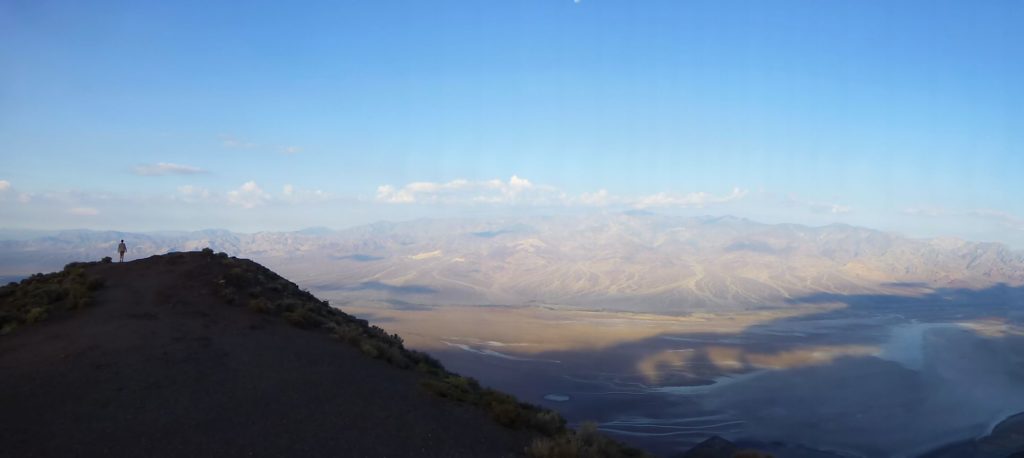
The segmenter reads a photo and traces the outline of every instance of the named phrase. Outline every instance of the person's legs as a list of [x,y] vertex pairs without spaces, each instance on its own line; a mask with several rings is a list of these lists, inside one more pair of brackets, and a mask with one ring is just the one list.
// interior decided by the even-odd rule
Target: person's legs
[[119,257],[119,262],[123,262],[124,253],[119,253],[120,259]]

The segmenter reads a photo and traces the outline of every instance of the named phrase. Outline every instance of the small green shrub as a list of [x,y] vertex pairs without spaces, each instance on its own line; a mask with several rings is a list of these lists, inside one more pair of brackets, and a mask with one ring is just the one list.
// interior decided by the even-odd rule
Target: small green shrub
[[363,339],[365,334],[362,329],[354,326],[340,325],[334,324],[334,327],[332,331],[333,335],[340,340],[357,346]]
[[[304,306],[293,307],[293,310],[282,314],[283,317],[290,323],[295,326],[302,328],[310,328],[317,327],[323,324],[323,320],[308,308]],[[279,309],[282,309],[283,304],[278,304]]]
[[270,313],[274,310],[273,306],[270,301],[263,297],[251,300],[248,303],[248,307],[252,310],[256,311],[260,313]]
[[37,285],[37,288],[30,292],[30,300],[36,303],[49,305],[60,301],[67,297],[68,291],[57,284],[50,283],[48,284]]
[[359,347],[362,352],[372,358],[377,358],[380,354],[376,346],[372,342],[367,340],[360,343]]
[[412,361],[416,363],[417,369],[421,372],[429,372],[444,371],[444,367],[440,361],[426,353],[414,350],[410,350],[408,353]]
[[565,419],[559,414],[552,410],[541,410],[535,414],[532,422],[536,429],[544,434],[553,435],[565,429],[566,423]]
[[228,285],[236,287],[241,287],[249,284],[249,277],[243,269],[239,267],[232,267],[224,276],[224,280]]
[[208,247],[201,249],[201,252],[205,255],[209,256],[213,256],[214,255],[214,251],[210,248]]
[[91,292],[97,291],[99,289],[103,287],[105,283],[103,279],[98,277],[93,277],[86,281],[86,289]]
[[39,322],[45,320],[48,316],[48,307],[31,307],[25,317],[26,323],[31,324]]
[[599,433],[596,424],[589,422],[582,425],[578,431],[566,430],[562,433],[553,437],[545,437],[537,438],[526,450],[527,456],[533,458],[607,458],[630,457],[643,457],[647,455],[641,451],[627,447]]
[[379,358],[384,360],[393,365],[400,368],[405,369],[412,367],[413,363],[405,355],[402,348],[394,346],[384,345],[379,345]]
[[104,257],[103,257],[100,262],[104,264],[108,264],[112,263],[112,258],[108,256]]
[[70,309],[77,309],[84,308],[91,304],[89,300],[90,292],[84,283],[74,283],[67,287],[68,307]]

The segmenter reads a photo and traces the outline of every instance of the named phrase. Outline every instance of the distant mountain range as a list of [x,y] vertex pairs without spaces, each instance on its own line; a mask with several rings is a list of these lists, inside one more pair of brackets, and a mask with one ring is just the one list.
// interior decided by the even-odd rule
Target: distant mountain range
[[75,230],[33,236],[23,233],[0,243],[0,275],[13,276],[57,269],[66,262],[114,256],[117,242],[124,238],[130,247],[129,258],[208,247],[269,265],[319,294],[348,301],[382,302],[393,306],[457,304],[528,304],[674,313],[679,312],[785,306],[808,294],[912,293],[916,290],[941,287],[978,288],[1000,283],[1024,285],[1024,253],[996,243],[978,243],[952,239],[921,240],[848,225],[813,227],[789,224],[763,224],[735,217],[678,217],[639,212],[598,215],[501,219],[445,219],[373,224],[337,231],[319,228],[294,232],[235,233],[221,230],[137,234]]

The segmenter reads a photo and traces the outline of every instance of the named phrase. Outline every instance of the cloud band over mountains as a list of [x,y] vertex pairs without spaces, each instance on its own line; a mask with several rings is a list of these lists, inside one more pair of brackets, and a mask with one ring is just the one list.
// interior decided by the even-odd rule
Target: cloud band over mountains
[[675,193],[663,192],[636,198],[614,195],[603,189],[593,192],[572,195],[554,186],[537,184],[513,174],[507,181],[498,179],[479,181],[460,179],[444,182],[412,182],[400,187],[382,185],[377,188],[376,197],[377,202],[393,204],[439,204],[458,205],[491,204],[545,206],[586,206],[597,207],[614,205],[638,208],[665,207],[687,207],[698,208],[740,200],[749,193],[735,186],[729,194],[719,195],[706,192]]
[[136,166],[133,170],[136,175],[147,176],[176,175],[189,175],[205,173],[203,169],[194,166],[171,163],[163,162],[153,164],[148,164]]

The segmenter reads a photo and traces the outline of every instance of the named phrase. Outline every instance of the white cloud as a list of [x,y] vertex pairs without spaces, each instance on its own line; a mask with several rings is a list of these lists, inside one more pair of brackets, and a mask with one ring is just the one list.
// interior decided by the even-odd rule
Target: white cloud
[[20,203],[29,203],[32,199],[32,194],[25,192],[18,192],[8,180],[0,180],[0,199],[5,200],[8,198],[15,198]]
[[901,211],[902,214],[912,216],[935,217],[943,216],[948,213],[945,209],[937,207],[910,207]]
[[78,216],[95,216],[99,214],[99,212],[96,208],[90,207],[73,207],[68,210],[68,213]]
[[248,181],[242,185],[237,189],[228,192],[227,197],[229,203],[240,206],[247,209],[252,208],[266,204],[270,200],[270,195],[262,190],[254,181]]
[[1024,219],[1015,215],[1003,211],[987,209],[981,209],[968,212],[968,215],[994,221],[1005,227],[1016,230],[1024,230]]
[[608,206],[613,200],[606,189],[602,189],[593,193],[582,193],[578,199],[579,203],[590,206]]
[[693,207],[700,208],[711,205],[727,203],[741,199],[746,196],[748,192],[737,187],[733,189],[731,193],[726,195],[715,195],[705,192],[693,192],[685,194],[679,194],[663,192],[639,198],[632,205],[637,208],[662,207]]
[[420,203],[468,204],[476,203],[493,204],[521,204],[548,205],[563,204],[567,202],[567,196],[555,187],[535,184],[527,179],[514,175],[506,181],[495,179],[484,181],[473,181],[458,179],[443,183],[431,182],[411,182],[400,188],[389,185],[382,185],[377,188],[376,200],[383,202],[397,204]]
[[786,196],[785,201],[788,205],[802,207],[804,207],[812,213],[823,214],[831,214],[835,215],[851,213],[854,210],[850,206],[834,202],[822,202],[809,200],[805,200],[796,195],[791,193]]
[[323,202],[329,200],[335,196],[322,190],[316,190],[302,189],[290,184],[286,184],[282,187],[281,196],[281,201],[293,204],[298,204],[316,202]]
[[177,188],[178,193],[177,197],[186,202],[190,202],[205,201],[210,199],[211,193],[208,189],[191,185],[185,185]]
[[135,167],[134,174],[145,176],[155,176],[176,174],[181,175],[186,175],[204,173],[205,171],[197,167],[171,163],[159,162],[161,163],[142,165]]
[[281,153],[288,155],[293,155],[301,152],[302,150],[303,149],[297,146],[287,146],[281,148]]
[[527,179],[523,178],[513,175],[509,180],[509,187],[515,189],[529,189],[533,187],[533,184]]
[[811,212],[816,213],[843,214],[850,213],[853,209],[848,206],[835,203],[812,203],[814,202],[808,204]]
[[222,146],[226,148],[233,149],[246,149],[253,148],[259,146],[255,143],[243,140],[231,135],[227,134],[221,134],[219,137],[221,141]]
[[575,205],[590,206],[629,205],[637,208],[658,207],[702,207],[734,201],[747,196],[747,191],[736,187],[728,195],[715,195],[704,192],[696,192],[685,194],[668,193],[664,192],[635,199],[613,195],[606,189],[571,196],[554,186],[539,184],[513,174],[508,180],[495,179],[483,181],[473,181],[458,179],[446,182],[411,182],[399,188],[391,185],[382,185],[377,188],[376,201],[394,204],[489,204],[555,206],[571,206]]
[[383,202],[392,203],[411,203],[415,202],[415,197],[412,192],[405,190],[398,190],[390,185],[382,185],[377,187],[376,199]]

